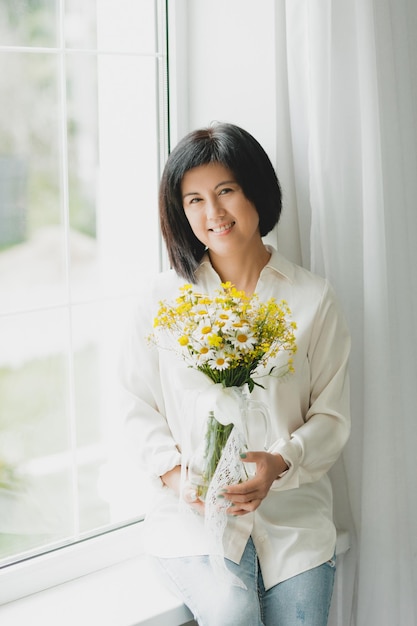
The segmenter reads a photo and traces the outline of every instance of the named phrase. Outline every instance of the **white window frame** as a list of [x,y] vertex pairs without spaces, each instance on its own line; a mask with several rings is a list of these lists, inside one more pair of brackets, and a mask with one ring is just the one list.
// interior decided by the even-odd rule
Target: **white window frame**
[[79,541],[43,553],[0,568],[0,605],[4,604],[66,582],[131,558],[143,554],[142,528],[141,519],[128,525]]
[[[141,517],[116,528],[105,529],[105,532],[64,545],[48,548],[43,553],[24,557],[19,561],[0,566],[0,613],[3,605],[81,577],[144,554],[143,541],[143,526]],[[187,13],[186,0],[177,0],[173,2],[166,1],[166,14],[168,73],[169,107],[168,113],[169,127],[169,145],[173,146],[188,130],[186,58],[187,54],[187,39],[186,35],[187,21]],[[161,241],[161,269],[168,267],[168,259]]]

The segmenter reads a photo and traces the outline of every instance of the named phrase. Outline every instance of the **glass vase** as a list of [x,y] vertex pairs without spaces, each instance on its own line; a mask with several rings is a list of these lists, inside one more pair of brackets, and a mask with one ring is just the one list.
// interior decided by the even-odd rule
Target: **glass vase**
[[242,462],[240,454],[248,449],[248,418],[251,410],[256,410],[263,422],[265,437],[265,450],[269,434],[269,418],[266,406],[260,402],[252,401],[247,386],[241,387],[225,388],[220,390],[212,409],[207,406],[207,416],[200,436],[193,439],[199,442],[189,462],[188,471],[189,480],[196,489],[196,495],[205,502],[209,487],[215,475],[215,487],[219,488],[247,480],[257,469],[253,465]]

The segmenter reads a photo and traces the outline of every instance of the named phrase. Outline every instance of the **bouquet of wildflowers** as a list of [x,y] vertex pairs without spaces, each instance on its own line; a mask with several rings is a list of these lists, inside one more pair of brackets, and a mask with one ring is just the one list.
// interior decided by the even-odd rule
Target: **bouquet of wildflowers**
[[[261,303],[256,293],[249,297],[244,291],[238,291],[230,282],[226,282],[211,296],[195,292],[191,283],[180,287],[180,294],[174,303],[161,302],[154,322],[155,332],[165,331],[175,338],[176,345],[182,357],[189,366],[203,372],[215,383],[220,383],[224,387],[248,388],[251,393],[255,386],[263,387],[257,380],[256,370],[265,367],[281,351],[287,351],[288,361],[278,373],[275,366],[270,367],[266,375],[277,374],[281,375],[293,371],[292,356],[296,350],[295,335],[296,323],[290,320],[291,312],[285,300],[279,303],[273,298]],[[197,493],[200,498],[204,498],[234,424],[217,421],[214,412],[210,410],[205,438],[204,466],[202,470],[203,479]]]

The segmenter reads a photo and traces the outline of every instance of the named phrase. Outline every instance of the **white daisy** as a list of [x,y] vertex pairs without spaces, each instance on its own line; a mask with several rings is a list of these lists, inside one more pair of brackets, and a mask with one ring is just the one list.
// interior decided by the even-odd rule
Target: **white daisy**
[[209,347],[203,345],[197,352],[197,361],[199,365],[206,363],[215,357],[213,351],[208,348]]
[[239,323],[239,319],[233,312],[224,310],[219,313],[217,313],[215,321],[213,327],[220,330],[224,333],[230,333],[234,326]]
[[213,358],[209,360],[209,365],[213,368],[219,370],[223,370],[228,369],[228,368],[230,364],[230,360],[227,356],[223,351],[220,351],[215,354]]
[[257,341],[253,334],[251,334],[249,327],[236,328],[234,335],[231,339],[233,346],[237,349],[245,349],[250,350],[256,345]]

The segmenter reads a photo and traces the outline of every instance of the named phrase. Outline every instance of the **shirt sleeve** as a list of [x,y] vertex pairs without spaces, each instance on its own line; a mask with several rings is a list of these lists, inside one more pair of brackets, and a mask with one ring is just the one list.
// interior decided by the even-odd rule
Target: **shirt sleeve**
[[348,367],[350,348],[350,335],[342,312],[331,287],[326,280],[320,303],[313,324],[307,357],[310,365],[310,406],[305,416],[303,425],[293,432],[289,440],[280,439],[271,446],[269,452],[281,454],[289,467],[288,471],[272,485],[272,489],[288,489],[295,488],[304,483],[317,481],[328,471],[338,458],[350,434],[350,397]]
[[147,338],[152,330],[152,299],[143,297],[140,305],[136,311],[131,322],[122,348],[119,366],[119,377],[121,385],[121,401],[123,414],[126,422],[126,431],[129,447],[133,452],[136,463],[161,485],[160,476],[181,463],[181,456],[165,417],[165,407],[160,378],[158,350]]

